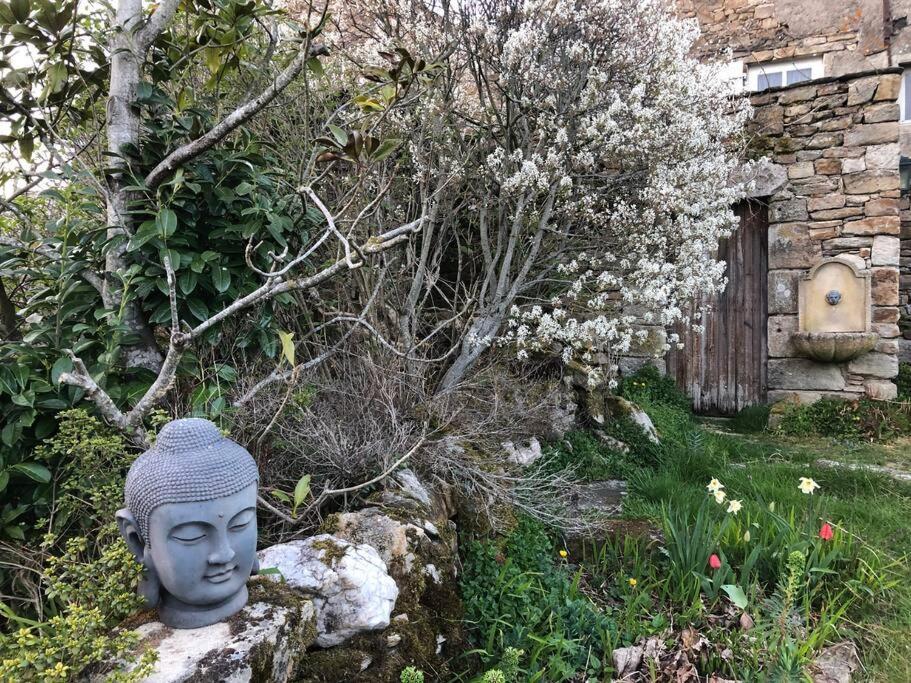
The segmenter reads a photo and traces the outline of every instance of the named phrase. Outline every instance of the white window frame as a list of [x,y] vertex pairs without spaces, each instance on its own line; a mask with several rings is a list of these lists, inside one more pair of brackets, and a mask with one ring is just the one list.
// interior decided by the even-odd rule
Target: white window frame
[[808,57],[804,58],[751,64],[747,68],[747,86],[749,90],[755,92],[759,92],[759,76],[764,75],[769,76],[777,73],[781,75],[781,86],[771,86],[775,87],[787,87],[787,72],[797,70],[810,71],[810,80],[814,80],[823,76],[823,61],[821,57]]
[[906,94],[910,85],[909,80],[911,80],[911,68],[906,68],[902,74],[898,99],[900,114],[899,120],[901,124],[911,124],[911,111],[906,102]]

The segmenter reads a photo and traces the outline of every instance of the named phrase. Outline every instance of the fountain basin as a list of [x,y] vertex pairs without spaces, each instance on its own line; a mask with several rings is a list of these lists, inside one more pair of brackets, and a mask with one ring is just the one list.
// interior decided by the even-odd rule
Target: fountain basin
[[801,331],[794,333],[792,340],[794,346],[802,356],[821,362],[841,362],[854,359],[873,349],[879,337],[876,332],[811,332]]

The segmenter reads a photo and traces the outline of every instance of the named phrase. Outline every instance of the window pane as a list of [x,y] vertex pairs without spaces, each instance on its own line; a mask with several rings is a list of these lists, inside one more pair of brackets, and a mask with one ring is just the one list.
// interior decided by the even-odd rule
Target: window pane
[[902,116],[902,120],[905,121],[911,120],[911,71],[906,71],[903,78],[904,99]]
[[811,80],[811,68],[806,68],[804,69],[799,69],[789,70],[787,73],[787,84],[790,85],[806,81]]
[[782,74],[779,72],[767,72],[758,74],[757,89],[762,90],[773,87],[780,87],[782,84]]

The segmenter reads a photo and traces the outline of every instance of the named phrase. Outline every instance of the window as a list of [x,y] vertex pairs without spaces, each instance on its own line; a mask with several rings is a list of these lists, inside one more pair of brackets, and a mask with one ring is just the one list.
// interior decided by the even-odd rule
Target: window
[[792,85],[822,77],[823,73],[823,64],[821,58],[808,58],[780,62],[753,64],[748,67],[747,81],[749,89],[753,91],[761,91],[766,89]]
[[907,196],[911,190],[911,159],[901,155],[899,168],[900,172],[900,188],[902,195]]
[[901,82],[899,95],[900,121],[903,123],[911,123],[911,69],[906,69],[903,74]]

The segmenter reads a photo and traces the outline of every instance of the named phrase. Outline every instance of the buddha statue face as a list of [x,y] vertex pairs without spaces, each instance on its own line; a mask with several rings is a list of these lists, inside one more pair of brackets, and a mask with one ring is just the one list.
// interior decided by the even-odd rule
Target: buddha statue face
[[247,602],[246,581],[256,570],[256,513],[257,473],[252,458],[242,447],[222,436],[215,425],[204,420],[179,420],[164,427],[155,446],[137,459],[128,475],[126,490],[127,507],[116,513],[120,530],[132,552],[145,568],[145,577],[140,590],[149,605],[158,607],[160,621],[177,628],[195,628],[221,621],[241,609]]

